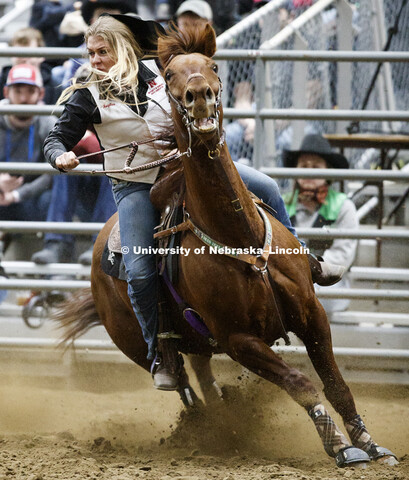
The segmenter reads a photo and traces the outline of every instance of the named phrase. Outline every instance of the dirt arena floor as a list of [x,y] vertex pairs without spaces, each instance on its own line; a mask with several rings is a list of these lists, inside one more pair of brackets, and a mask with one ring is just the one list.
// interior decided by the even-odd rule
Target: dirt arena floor
[[[159,392],[152,389],[150,376],[131,364],[127,367],[80,365],[78,376],[64,380],[2,376],[0,391],[0,479],[49,480],[97,479],[122,480],[146,479],[159,480],[265,480],[269,479],[304,480],[360,479],[365,480],[409,480],[409,387],[393,386],[351,385],[358,408],[375,440],[397,454],[400,464],[394,467],[372,464],[366,469],[337,469],[333,460],[326,456],[311,421],[305,412],[276,387],[238,370],[225,364],[218,371],[216,376],[225,389],[226,401],[186,415],[176,392]],[[340,425],[339,417],[333,416]]]

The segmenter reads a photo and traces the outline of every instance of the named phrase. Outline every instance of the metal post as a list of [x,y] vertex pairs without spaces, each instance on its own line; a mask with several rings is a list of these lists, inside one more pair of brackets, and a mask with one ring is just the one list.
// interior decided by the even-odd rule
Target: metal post
[[[258,114],[265,104],[266,99],[266,95],[265,70],[266,64],[261,58],[257,58],[255,62],[255,74],[256,78],[255,91],[255,102],[256,106],[255,123],[255,130],[253,142],[253,164],[254,168],[259,169],[262,167],[265,161],[265,154],[264,141],[270,138],[271,134],[273,138],[274,143],[274,127],[270,132],[270,122],[263,121]],[[270,153],[271,144],[268,149]]]
[[[294,66],[293,77],[293,98],[292,105],[297,108],[307,108],[307,98],[308,92],[306,88],[308,79],[308,70],[306,62],[296,62]],[[292,122],[293,132],[291,146],[294,149],[298,148],[304,135],[306,120],[296,120]],[[298,50],[308,50],[308,44],[298,31],[295,34],[294,48]],[[304,84],[302,88],[297,88],[297,83],[301,80]]]
[[[379,96],[380,104],[380,109],[396,110],[396,105],[394,95],[393,85],[391,71],[390,63],[384,63],[378,79],[377,91]],[[383,6],[383,0],[374,0],[374,17],[373,21],[374,25],[374,34],[375,46],[377,50],[382,50],[386,42],[385,22],[385,18]],[[393,131],[393,126],[392,122],[383,122],[383,131]]]
[[[353,13],[351,5],[344,0],[338,0],[337,5],[337,11],[339,20],[337,23],[337,30],[338,50],[352,51],[352,41],[353,37],[352,18]],[[346,63],[342,62],[337,64],[337,98],[338,108],[343,108],[348,109],[352,107],[351,94],[352,68],[351,63]],[[338,133],[345,132],[349,122],[344,121],[336,122],[336,130]]]

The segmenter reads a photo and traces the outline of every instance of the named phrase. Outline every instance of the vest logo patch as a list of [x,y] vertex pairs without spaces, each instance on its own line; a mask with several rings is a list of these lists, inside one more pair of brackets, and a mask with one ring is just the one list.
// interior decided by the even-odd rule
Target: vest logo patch
[[103,108],[108,108],[112,106],[115,106],[115,103],[110,102],[112,103],[107,103],[103,105]]
[[147,94],[152,95],[154,94],[163,88],[164,88],[164,84],[163,83],[159,84],[155,81],[157,80],[152,80],[148,82],[149,88]]

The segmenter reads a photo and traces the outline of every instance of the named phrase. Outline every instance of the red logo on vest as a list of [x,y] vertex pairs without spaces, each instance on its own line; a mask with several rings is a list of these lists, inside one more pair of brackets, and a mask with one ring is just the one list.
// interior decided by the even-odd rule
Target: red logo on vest
[[155,87],[157,85],[155,80],[152,80],[148,82],[149,86],[151,89]]

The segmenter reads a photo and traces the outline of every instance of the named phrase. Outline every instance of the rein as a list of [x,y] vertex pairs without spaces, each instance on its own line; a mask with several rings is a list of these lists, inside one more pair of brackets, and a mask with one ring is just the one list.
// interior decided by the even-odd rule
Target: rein
[[78,160],[114,151],[125,148],[132,148],[125,162],[123,169],[109,170],[85,170],[82,172],[94,175],[112,173],[121,173],[130,174],[158,167],[180,158],[187,154],[187,152],[180,153],[180,152],[174,154],[168,155],[161,159],[136,167],[131,168],[130,166],[137,152],[140,145],[142,145],[154,142],[157,139],[151,139],[143,141],[134,142],[116,147],[78,156]]

